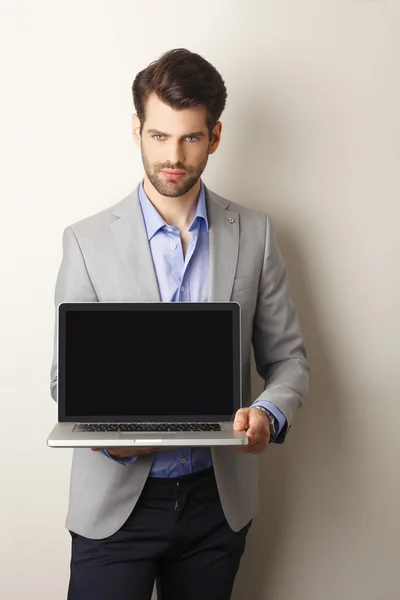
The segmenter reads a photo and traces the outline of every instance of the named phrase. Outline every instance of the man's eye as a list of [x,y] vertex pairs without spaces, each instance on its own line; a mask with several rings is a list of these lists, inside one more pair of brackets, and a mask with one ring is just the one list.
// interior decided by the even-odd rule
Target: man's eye
[[[199,137],[195,136],[188,136],[184,139],[191,140],[190,143],[194,143],[194,142],[199,140]],[[155,134],[151,136],[153,137],[152,138],[156,139],[156,141],[164,141],[156,138],[164,138],[166,137],[160,134]]]

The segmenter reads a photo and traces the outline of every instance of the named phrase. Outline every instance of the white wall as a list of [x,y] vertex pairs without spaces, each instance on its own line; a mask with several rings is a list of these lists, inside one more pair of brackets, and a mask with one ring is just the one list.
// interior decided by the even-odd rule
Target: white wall
[[10,599],[65,598],[69,571],[69,536],[64,529],[71,451],[48,449],[45,441],[56,417],[56,407],[48,393],[54,322],[53,290],[61,256],[61,237],[64,226],[113,204],[132,190],[142,175],[140,155],[131,138],[131,84],[136,73],[169,48],[186,47],[210,60],[224,76],[229,94],[220,149],[210,160],[203,180],[221,195],[272,215],[308,345],[312,372],[311,393],[284,446],[272,447],[260,461],[262,510],[253,526],[235,587],[234,600],[394,600],[400,597],[399,375],[399,284],[398,199],[400,144],[400,3],[395,0],[316,0],[167,2],[76,0],[68,2],[2,0],[0,11],[0,96],[1,226],[0,245],[1,277],[1,396],[2,418],[0,544],[0,597]]

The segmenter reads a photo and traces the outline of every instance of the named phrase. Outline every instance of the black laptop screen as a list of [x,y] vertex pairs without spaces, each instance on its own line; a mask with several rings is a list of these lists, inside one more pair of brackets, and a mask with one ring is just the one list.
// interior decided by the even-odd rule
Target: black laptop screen
[[100,306],[95,310],[66,310],[60,335],[62,370],[58,384],[63,387],[63,401],[66,417],[112,416],[117,420],[132,416],[147,416],[233,415],[238,394],[235,370],[233,314],[232,310],[190,310],[187,304],[185,310],[178,310],[176,306],[170,310],[141,310],[137,308],[130,310],[101,310]]

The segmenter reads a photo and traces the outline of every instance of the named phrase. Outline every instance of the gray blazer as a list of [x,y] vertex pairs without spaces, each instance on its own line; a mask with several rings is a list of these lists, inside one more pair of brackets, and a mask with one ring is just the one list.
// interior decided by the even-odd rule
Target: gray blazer
[[[287,423],[275,443],[283,443],[291,427],[296,410],[301,407],[309,386],[309,368],[298,317],[290,296],[287,274],[274,234],[269,217],[227,200],[206,188],[206,199],[209,222],[210,260],[210,301],[236,300],[242,306],[242,374],[244,407],[252,404],[250,380],[251,350],[252,343],[258,373],[266,382],[260,398],[273,402],[285,415]],[[63,235],[63,256],[55,287],[55,306],[62,302],[75,301],[161,301],[136,186],[135,190],[115,205],[65,228]],[[74,449],[71,474],[69,507],[66,522],[67,529],[93,539],[105,538],[117,531],[127,519],[135,505],[151,469],[154,454],[140,456],[134,463],[123,465],[89,449]],[[235,532],[245,526],[258,512],[258,456],[241,453],[230,447],[212,447],[212,458],[221,502],[228,524]],[[51,367],[51,396],[57,400],[57,332],[55,327],[53,361]]]

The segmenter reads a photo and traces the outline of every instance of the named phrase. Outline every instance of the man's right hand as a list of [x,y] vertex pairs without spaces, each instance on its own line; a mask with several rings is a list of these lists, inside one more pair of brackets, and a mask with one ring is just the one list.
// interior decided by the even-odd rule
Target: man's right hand
[[[170,447],[137,447],[131,446],[129,447],[117,447],[107,448],[107,450],[113,458],[129,458],[133,456],[137,456],[142,455],[149,454],[156,451],[167,450],[173,449]],[[103,448],[91,448],[92,451],[101,451]]]

